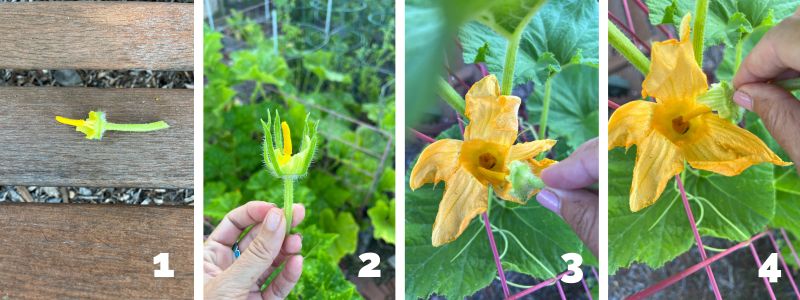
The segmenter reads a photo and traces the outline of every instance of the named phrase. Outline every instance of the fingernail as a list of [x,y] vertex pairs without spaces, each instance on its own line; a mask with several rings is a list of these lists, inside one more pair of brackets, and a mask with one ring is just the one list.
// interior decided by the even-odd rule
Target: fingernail
[[266,217],[265,224],[266,222],[266,228],[270,231],[275,231],[278,229],[279,225],[282,215],[282,210],[278,209],[271,209],[268,213]]
[[740,106],[748,110],[752,110],[752,98],[747,94],[741,91],[736,91],[733,96],[733,98],[734,102],[738,104]]
[[546,208],[559,215],[560,215],[560,210],[561,202],[557,195],[550,191],[551,190],[544,189],[537,194],[536,198],[539,203]]

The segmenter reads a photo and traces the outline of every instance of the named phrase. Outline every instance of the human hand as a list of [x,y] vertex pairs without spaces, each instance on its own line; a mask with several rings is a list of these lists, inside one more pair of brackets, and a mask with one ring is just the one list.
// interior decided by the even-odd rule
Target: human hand
[[[292,234],[284,239],[287,230],[283,210],[278,208],[274,204],[260,201],[252,201],[229,212],[209,236],[204,247],[204,299],[282,299],[286,297],[297,282],[302,272],[303,257],[299,255],[302,245],[302,237],[298,234]],[[293,204],[293,227],[303,220],[305,215],[305,207],[299,204]],[[261,284],[284,262],[286,266],[264,291],[260,291]],[[240,257],[234,260],[232,247],[244,230],[251,225],[256,225],[239,241]]]
[[800,100],[796,99],[793,95],[777,85],[771,83],[775,81],[800,77],[800,20],[800,8],[792,16],[783,20],[780,24],[769,30],[743,61],[733,80],[733,84],[737,90],[734,95],[734,101],[739,105],[758,114],[771,134],[787,153],[800,172],[800,143],[800,131],[796,129],[800,126]]
[[537,201],[545,207],[561,216],[572,228],[595,256],[598,256],[599,214],[598,191],[587,189],[598,182],[599,164],[598,139],[596,138],[584,143],[566,159],[543,170],[541,174],[541,178],[547,187],[537,194]]

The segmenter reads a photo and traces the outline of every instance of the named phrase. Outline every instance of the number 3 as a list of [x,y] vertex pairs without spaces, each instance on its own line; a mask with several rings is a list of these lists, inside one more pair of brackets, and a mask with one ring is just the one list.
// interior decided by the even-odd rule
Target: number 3
[[583,274],[582,270],[579,268],[582,263],[582,256],[576,253],[566,253],[560,257],[566,262],[573,261],[568,266],[567,270],[573,272],[570,274],[568,274],[562,277],[561,281],[568,283],[576,283],[582,280]]
[[381,277],[381,271],[374,269],[380,264],[380,257],[375,253],[368,252],[358,255],[362,262],[369,261],[369,263],[360,269],[358,277]]

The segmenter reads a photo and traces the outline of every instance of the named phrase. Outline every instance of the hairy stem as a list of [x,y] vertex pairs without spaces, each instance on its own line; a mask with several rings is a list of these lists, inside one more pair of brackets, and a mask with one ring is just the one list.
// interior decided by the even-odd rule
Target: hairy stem
[[287,236],[291,229],[293,212],[292,213],[293,201],[293,180],[288,178],[283,180],[284,182],[284,210],[286,222],[286,226]]
[[708,0],[697,0],[695,8],[695,17],[693,27],[693,32],[692,41],[695,57],[697,61],[698,65],[702,67],[703,63],[703,55],[705,24],[709,4]]
[[501,90],[501,95],[510,95],[513,89],[514,71],[517,53],[520,43],[522,30],[514,33],[510,38],[508,42],[505,57]]
[[437,92],[443,100],[462,116],[465,115],[465,101],[457,91],[448,83],[443,79],[440,76],[437,80]]
[[142,124],[120,124],[108,122],[105,126],[106,130],[118,131],[135,132],[146,132],[159,130],[168,128],[169,126],[166,122],[162,121],[158,121],[150,123]]
[[609,44],[628,60],[635,68],[645,75],[649,72],[650,62],[648,58],[644,56],[628,38],[617,28],[615,24],[608,20],[608,34]]

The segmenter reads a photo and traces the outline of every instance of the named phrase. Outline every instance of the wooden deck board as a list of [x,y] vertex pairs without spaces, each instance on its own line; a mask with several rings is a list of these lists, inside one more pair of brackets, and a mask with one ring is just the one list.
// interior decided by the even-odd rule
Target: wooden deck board
[[17,69],[138,69],[161,70],[193,70],[193,4],[134,2],[42,2],[38,3],[0,3],[0,68]]
[[[0,293],[0,298],[19,299],[192,299],[193,283],[193,232],[191,207],[151,207],[115,205],[69,204],[0,204]],[[153,271],[159,267],[153,264],[153,257],[160,253],[170,253],[169,268],[175,271],[175,278],[154,278]]]
[[[122,89],[23,87],[1,87],[0,92],[0,185],[77,186],[179,188],[191,188],[193,181],[193,91],[186,89]],[[143,133],[107,132],[102,140],[88,140],[73,127],[58,123],[53,119],[57,115],[73,118],[85,118],[90,110],[105,111],[109,121],[117,123],[143,123],[165,120],[171,127],[165,130]]]

